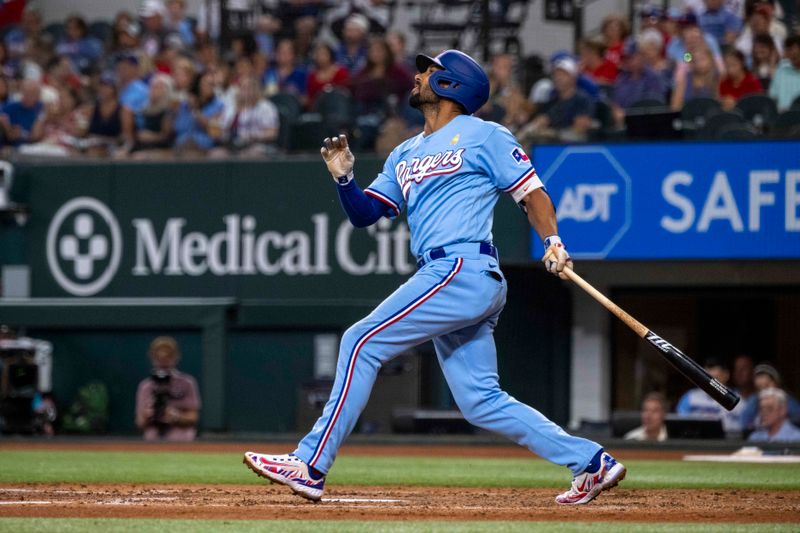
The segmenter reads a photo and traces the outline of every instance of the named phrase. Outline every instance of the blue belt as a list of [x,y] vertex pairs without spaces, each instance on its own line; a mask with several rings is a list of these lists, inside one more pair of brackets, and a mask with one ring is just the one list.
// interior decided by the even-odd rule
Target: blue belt
[[[448,250],[449,246],[445,246],[432,249],[420,256],[417,262],[417,268],[421,269],[424,265],[433,260],[444,258],[448,255]],[[480,254],[490,256],[498,260],[498,255],[497,248],[492,243],[484,242],[477,243],[469,243],[467,244],[478,245],[478,250]],[[464,245],[463,243],[455,246],[460,247]]]

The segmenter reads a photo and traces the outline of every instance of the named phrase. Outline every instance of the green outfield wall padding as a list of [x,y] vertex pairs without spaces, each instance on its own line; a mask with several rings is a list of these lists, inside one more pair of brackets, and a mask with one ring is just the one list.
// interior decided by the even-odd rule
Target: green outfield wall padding
[[[181,367],[196,376],[204,400],[200,427],[205,431],[305,431],[296,424],[300,386],[314,378],[314,334],[341,332],[368,313],[415,271],[405,215],[362,231],[351,227],[342,211],[332,181],[317,157],[244,162],[117,163],[58,162],[16,163],[13,200],[29,204],[32,213],[25,227],[0,227],[0,264],[27,264],[31,271],[31,300],[0,300],[0,323],[9,323],[54,343],[54,391],[60,404],[67,406],[81,385],[96,377],[109,385],[112,413],[110,433],[133,433],[133,396],[137,383],[148,373],[147,346],[155,335],[176,334],[185,355]],[[569,314],[565,289],[553,288],[558,282],[537,274],[529,253],[529,229],[525,216],[508,197],[498,201],[493,235],[514,286],[496,334],[502,383],[512,394],[564,422],[568,412],[569,322],[554,323]],[[433,361],[428,369],[430,393],[421,395],[434,407],[449,407],[446,390]],[[383,159],[359,156],[355,171],[361,186],[367,186],[382,168]]]

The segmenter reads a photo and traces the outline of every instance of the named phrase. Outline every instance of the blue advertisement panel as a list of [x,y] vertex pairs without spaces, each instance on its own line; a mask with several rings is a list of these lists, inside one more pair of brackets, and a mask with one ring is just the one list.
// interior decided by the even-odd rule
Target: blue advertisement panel
[[[545,146],[533,148],[534,163],[556,206],[560,233],[572,256],[585,259],[705,259],[750,258],[800,258],[800,142],[635,144],[621,145]],[[542,250],[541,240],[532,234],[532,257],[539,258]]]

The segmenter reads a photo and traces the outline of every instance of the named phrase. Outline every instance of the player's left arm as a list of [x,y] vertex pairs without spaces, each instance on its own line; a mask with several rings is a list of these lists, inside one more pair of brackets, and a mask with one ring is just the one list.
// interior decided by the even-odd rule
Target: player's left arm
[[545,253],[542,260],[545,264],[548,271],[564,279],[568,279],[563,272],[565,267],[573,268],[572,261],[558,234],[557,222],[555,208],[551,199],[543,187],[535,189],[524,197],[521,202],[531,225],[545,244]]

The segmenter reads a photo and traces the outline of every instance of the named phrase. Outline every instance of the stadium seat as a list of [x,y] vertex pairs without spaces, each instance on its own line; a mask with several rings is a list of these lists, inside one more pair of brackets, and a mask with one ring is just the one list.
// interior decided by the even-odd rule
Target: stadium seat
[[355,116],[353,99],[349,93],[338,89],[333,89],[324,91],[318,95],[313,107],[312,111],[321,115],[326,124],[335,126],[337,128],[348,128],[352,126]]
[[294,151],[308,151],[319,147],[323,136],[321,132],[323,124],[321,115],[314,113],[303,113],[293,124],[291,130],[291,135],[290,148]]
[[324,138],[344,132],[333,124],[326,122],[321,114],[317,113],[302,113],[292,125],[289,144],[291,150],[301,152],[318,151]]
[[353,149],[359,151],[375,151],[375,144],[383,122],[383,117],[373,114],[366,115],[357,117],[355,123],[351,136]]
[[52,38],[53,42],[56,43],[63,37],[65,29],[63,23],[59,22],[47,24],[43,29],[43,33],[49,34]]
[[611,107],[605,100],[598,100],[595,104],[595,110],[593,118],[592,130],[590,132],[590,138],[594,140],[601,140],[605,138],[606,132],[610,130],[613,125],[613,119]]
[[800,138],[800,110],[788,110],[778,115],[778,116],[771,130],[772,136],[776,138]]
[[718,100],[711,98],[702,97],[692,99],[686,102],[681,110],[682,128],[691,135],[694,132],[701,130],[710,116],[721,112],[721,104]]
[[279,129],[277,141],[278,147],[285,151],[290,149],[291,137],[291,131],[295,120],[284,111],[284,109],[278,108],[279,118]]
[[745,140],[754,139],[759,136],[759,132],[750,123],[730,123],[720,127],[716,132],[715,138],[718,140]]
[[285,116],[291,121],[296,121],[302,112],[302,107],[300,102],[294,94],[288,93],[278,93],[270,97],[270,101],[275,105],[280,113]]
[[97,20],[88,25],[88,34],[98,39],[104,43],[108,42],[112,36],[113,30],[111,23],[105,20]]
[[645,98],[635,102],[631,104],[630,109],[650,108],[655,108],[664,107],[665,103],[663,99],[649,98]]
[[737,112],[721,112],[707,117],[705,123],[702,128],[697,131],[697,137],[707,139],[713,139],[717,138],[721,130],[725,127],[732,125],[745,125],[747,122],[741,113]]
[[764,95],[749,95],[738,101],[735,108],[740,111],[747,122],[753,125],[759,132],[764,133],[768,130],[778,115],[777,108],[774,100],[768,96]]

